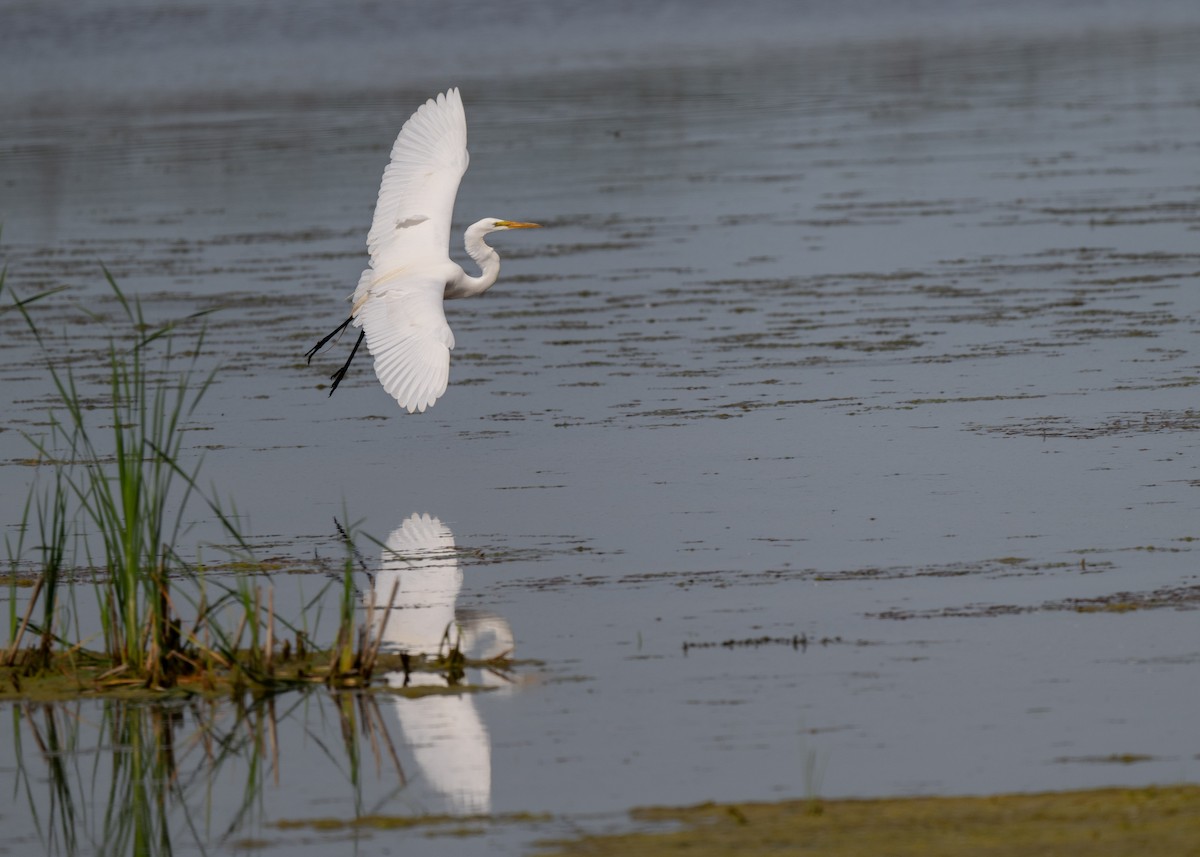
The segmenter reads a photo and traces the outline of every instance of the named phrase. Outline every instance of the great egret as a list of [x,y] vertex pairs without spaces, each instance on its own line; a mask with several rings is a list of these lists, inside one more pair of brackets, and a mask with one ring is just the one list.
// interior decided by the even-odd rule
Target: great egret
[[465,114],[458,88],[451,89],[419,107],[403,126],[393,146],[390,161],[384,172],[367,244],[371,265],[362,273],[354,293],[350,317],[307,352],[308,363],[322,347],[352,323],[362,329],[347,362],[332,376],[331,396],[344,377],[365,336],[382,386],[410,413],[427,409],[447,390],[450,354],[456,342],[444,315],[443,300],[479,296],[496,282],[500,267],[499,256],[482,238],[493,231],[532,228],[540,225],[485,217],[465,230],[465,249],[481,270],[481,276],[470,276],[448,254],[452,211],[459,184],[468,166]]

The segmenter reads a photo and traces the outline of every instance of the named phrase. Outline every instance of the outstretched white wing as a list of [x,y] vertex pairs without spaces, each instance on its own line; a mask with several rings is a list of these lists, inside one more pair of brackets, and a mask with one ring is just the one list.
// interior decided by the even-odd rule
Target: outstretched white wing
[[453,207],[460,181],[468,166],[465,114],[458,88],[453,88],[425,103],[407,120],[393,145],[390,162],[383,174],[376,209],[367,242],[373,268],[384,275],[397,267],[432,258],[447,260]]
[[[454,346],[454,339],[445,317],[443,307],[444,280],[428,274],[418,276],[402,276],[391,279],[383,289],[377,289],[358,307],[353,323],[363,329],[377,376],[387,392],[410,413],[417,411],[423,412],[444,394],[448,383],[450,351]],[[369,269],[363,273],[362,282],[369,282],[373,272]]]

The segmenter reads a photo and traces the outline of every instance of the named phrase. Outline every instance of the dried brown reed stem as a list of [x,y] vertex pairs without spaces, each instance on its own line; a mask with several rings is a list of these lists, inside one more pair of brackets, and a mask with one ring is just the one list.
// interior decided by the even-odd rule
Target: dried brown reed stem
[[19,629],[5,657],[4,664],[10,667],[14,662],[20,644],[31,618],[32,612],[44,583],[44,575],[39,577],[36,582]]
[[271,754],[274,784],[278,788],[280,779],[279,749],[278,745],[277,724],[274,696],[268,698],[268,736]]
[[395,600],[400,580],[394,580],[393,584],[379,628],[364,657],[363,671],[365,676],[369,680],[376,665]]
[[268,588],[267,623],[265,646],[265,667],[266,671],[269,675],[273,673],[274,620],[273,586]]

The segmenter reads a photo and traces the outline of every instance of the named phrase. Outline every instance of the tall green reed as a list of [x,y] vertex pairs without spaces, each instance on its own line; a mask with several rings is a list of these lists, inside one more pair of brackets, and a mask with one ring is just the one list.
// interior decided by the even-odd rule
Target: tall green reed
[[[129,300],[108,271],[103,270],[126,330],[110,333],[103,355],[102,407],[83,392],[72,360],[61,358],[43,334],[29,307],[52,292],[13,302],[42,351],[55,395],[47,434],[37,437],[26,434],[42,462],[52,467],[54,487],[38,507],[42,528],[43,568],[61,570],[69,531],[66,498],[73,499],[76,515],[72,518],[90,566],[101,566],[105,572],[100,589],[102,634],[108,654],[117,666],[156,684],[169,684],[179,656],[181,627],[174,615],[170,586],[171,574],[192,571],[176,550],[190,502],[200,497],[216,515],[227,535],[244,548],[245,541],[216,501],[198,489],[199,458],[187,468],[184,442],[188,422],[211,386],[217,370],[200,370],[206,329],[201,325],[182,354],[176,350],[175,339],[181,324],[208,314],[203,310],[177,322],[155,323],[148,319],[139,300]],[[56,592],[43,591],[48,620]]]

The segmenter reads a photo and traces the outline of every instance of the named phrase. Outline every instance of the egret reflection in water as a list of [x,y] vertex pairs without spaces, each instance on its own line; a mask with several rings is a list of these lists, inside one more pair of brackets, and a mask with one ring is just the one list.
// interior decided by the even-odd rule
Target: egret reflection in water
[[[507,621],[486,611],[458,610],[455,605],[464,579],[452,531],[435,516],[414,513],[389,535],[368,595],[377,624],[382,622],[393,587],[396,591],[383,635],[384,649],[419,655],[435,655],[453,640],[470,659],[487,659],[513,651],[513,636]],[[419,770],[409,780],[420,781],[445,805],[426,809],[468,814],[490,812],[491,774],[490,739],[472,692],[381,699],[381,704],[396,713],[403,737]],[[392,672],[385,677],[392,686],[448,686],[445,675],[422,672]],[[492,671],[472,670],[471,684],[493,687],[509,686],[508,680]]]

